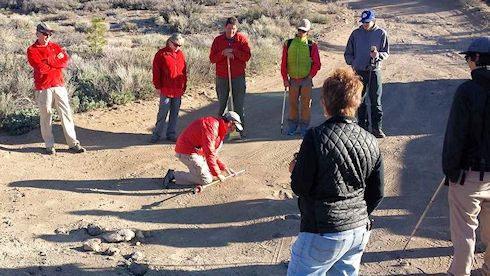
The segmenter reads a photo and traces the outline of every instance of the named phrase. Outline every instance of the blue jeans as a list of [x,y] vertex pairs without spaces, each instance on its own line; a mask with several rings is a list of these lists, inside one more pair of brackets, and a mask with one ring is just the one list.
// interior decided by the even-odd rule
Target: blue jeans
[[[381,71],[372,71],[371,76],[369,73],[369,71],[355,71],[361,76],[364,85],[363,96],[361,104],[357,112],[358,117],[359,125],[368,131],[369,124],[371,123],[372,129],[377,130],[382,130],[382,119],[383,115],[382,104],[382,86]],[[371,104],[371,116],[372,122],[368,122],[367,109],[367,105],[368,97]],[[365,91],[368,85],[369,81],[369,75],[371,78],[369,91]]]
[[169,98],[163,95],[160,95],[160,101],[156,124],[153,133],[153,137],[159,139],[165,127],[167,116],[170,110],[169,120],[166,133],[167,138],[176,138],[176,133],[175,129],[179,111],[181,103],[181,98]]
[[291,257],[287,273],[288,276],[310,275],[311,276],[315,275],[322,276],[326,275],[330,276],[343,275],[358,275],[362,255],[370,236],[371,231],[367,231],[366,226],[362,226],[354,229],[341,232],[333,233],[317,234],[304,232],[300,232],[296,241],[292,246]]

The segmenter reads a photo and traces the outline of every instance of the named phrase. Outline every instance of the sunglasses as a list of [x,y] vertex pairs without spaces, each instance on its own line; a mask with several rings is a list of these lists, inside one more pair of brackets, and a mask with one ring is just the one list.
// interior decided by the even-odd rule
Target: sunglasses
[[466,53],[465,58],[466,62],[469,62],[471,59],[471,55],[467,54]]
[[182,47],[182,45],[180,44],[178,44],[172,41],[172,44],[176,47]]
[[298,33],[299,32],[305,33],[307,31],[301,30],[303,29],[298,29]]

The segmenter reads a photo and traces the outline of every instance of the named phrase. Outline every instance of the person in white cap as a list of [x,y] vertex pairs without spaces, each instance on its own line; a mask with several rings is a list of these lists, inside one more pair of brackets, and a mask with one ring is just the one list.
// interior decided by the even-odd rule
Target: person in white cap
[[[311,93],[313,84],[312,79],[317,73],[321,66],[318,45],[307,37],[311,28],[311,22],[307,19],[301,19],[297,26],[297,32],[294,38],[286,40],[283,47],[281,66],[281,73],[285,88],[289,88],[288,100],[289,104],[288,121],[288,135],[294,135],[299,127],[301,136],[305,136],[310,121]],[[299,109],[299,102],[301,102],[301,109]]]
[[443,145],[442,160],[443,171],[446,176],[446,184],[449,185],[448,196],[451,239],[454,249],[454,256],[447,274],[457,276],[470,275],[473,264],[476,238],[475,230],[480,226],[481,239],[485,244],[486,250],[480,275],[490,276],[490,136],[490,36],[483,36],[472,41],[464,55],[471,74],[471,79],[461,84],[455,93],[449,116]]
[[229,168],[218,158],[217,153],[222,144],[226,134],[236,129],[239,131],[243,130],[242,123],[240,117],[236,112],[228,111],[223,116],[215,117],[210,116],[200,118],[192,122],[179,136],[177,140],[175,149],[177,158],[189,168],[189,172],[175,171],[171,169],[168,170],[163,182],[164,187],[168,187],[169,183],[184,184],[196,184],[200,185],[207,184],[213,181],[213,177],[217,177],[220,181],[224,181],[225,177],[224,173],[230,175],[236,173]]
[[46,154],[55,154],[54,139],[52,131],[52,107],[53,103],[58,111],[61,121],[65,138],[71,152],[78,153],[84,153],[86,149],[82,147],[77,139],[68,98],[68,96],[64,81],[62,69],[68,67],[68,56],[58,44],[50,41],[54,31],[50,26],[43,22],[37,25],[36,31],[37,41],[27,49],[27,56],[29,64],[34,68],[34,74],[35,94],[40,113],[40,125],[42,137],[45,143]]

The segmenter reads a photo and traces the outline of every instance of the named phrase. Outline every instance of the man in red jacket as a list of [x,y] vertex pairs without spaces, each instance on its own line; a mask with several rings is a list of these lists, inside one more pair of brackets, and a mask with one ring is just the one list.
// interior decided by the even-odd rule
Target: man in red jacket
[[34,68],[34,79],[36,100],[40,111],[40,124],[41,132],[45,145],[47,154],[55,154],[54,141],[54,137],[52,131],[52,106],[54,102],[60,116],[66,141],[71,151],[77,153],[82,153],[86,151],[77,140],[66,88],[64,86],[64,82],[62,69],[68,66],[68,56],[57,43],[49,42],[54,32],[55,31],[44,22],[37,25],[36,31],[37,41],[27,49],[28,62]]
[[230,111],[219,117],[202,117],[192,122],[179,136],[177,140],[175,149],[177,158],[189,168],[189,172],[182,172],[169,169],[164,179],[164,187],[167,187],[170,183],[183,184],[207,184],[213,181],[213,176],[218,178],[222,182],[225,178],[223,172],[230,174],[236,173],[224,164],[217,156],[217,150],[221,147],[224,138],[226,134],[236,129],[239,131],[243,130],[241,121],[239,116],[236,112]]
[[[234,17],[230,17],[226,21],[224,28],[224,33],[216,37],[212,44],[210,52],[210,62],[216,64],[216,88],[219,105],[218,115],[221,116],[226,109],[229,95],[229,82],[228,77],[231,77],[233,104],[233,109],[240,117],[243,123],[244,119],[244,104],[246,89],[245,74],[246,62],[251,58],[251,53],[248,41],[245,36],[237,32],[238,28],[238,20]],[[231,76],[228,76],[228,70],[227,59],[229,59],[230,65]]]

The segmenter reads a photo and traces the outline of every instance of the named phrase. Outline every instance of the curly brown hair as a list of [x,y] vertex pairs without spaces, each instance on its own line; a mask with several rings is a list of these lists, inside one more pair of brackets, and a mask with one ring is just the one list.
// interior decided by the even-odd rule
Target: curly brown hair
[[354,116],[361,102],[361,95],[363,88],[363,84],[359,77],[351,67],[344,67],[335,70],[324,82],[322,89],[321,99],[327,111],[330,116],[344,115],[349,116]]

